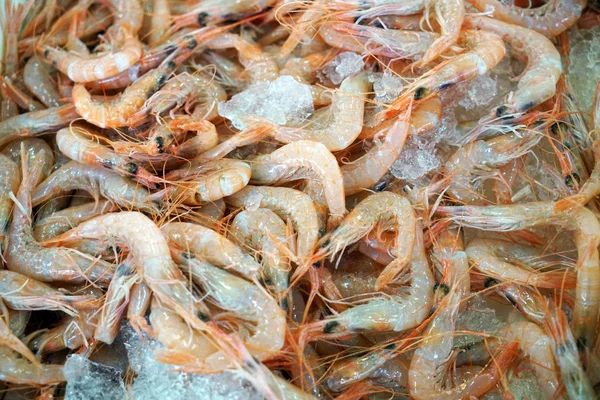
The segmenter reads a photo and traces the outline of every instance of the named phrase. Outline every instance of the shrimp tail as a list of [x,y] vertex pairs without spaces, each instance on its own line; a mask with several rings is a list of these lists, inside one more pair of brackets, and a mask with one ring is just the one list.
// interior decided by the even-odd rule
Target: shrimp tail
[[375,289],[379,291],[386,286],[396,278],[403,270],[408,264],[411,258],[395,258],[392,262],[388,264],[380,274],[375,283]]

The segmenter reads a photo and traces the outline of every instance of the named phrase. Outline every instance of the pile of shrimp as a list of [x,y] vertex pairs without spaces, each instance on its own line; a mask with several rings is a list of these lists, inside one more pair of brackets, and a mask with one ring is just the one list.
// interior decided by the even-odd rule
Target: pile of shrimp
[[[600,13],[584,0],[516,1],[484,0],[38,0],[3,2],[0,80],[0,389],[28,398],[49,399],[65,395],[65,363],[73,353],[89,358],[109,350],[123,329],[131,329],[144,340],[157,341],[156,360],[190,374],[214,374],[230,370],[246,379],[264,399],[470,399],[595,398],[600,380],[600,251],[600,84],[591,110],[582,109],[566,75],[572,34],[600,26]],[[267,88],[283,76],[311,94],[313,111],[283,123],[270,119],[268,110],[245,112],[230,120],[223,111],[234,96]],[[448,112],[458,119],[452,140],[436,139],[433,147],[440,164],[415,181],[403,180],[395,172],[410,140],[427,141],[447,127]],[[456,105],[480,79],[508,66],[519,71],[506,80],[511,89],[470,113]],[[382,94],[375,83],[383,76],[401,83]],[[340,67],[347,57],[360,61],[352,71]],[[597,86],[600,76],[589,76],[589,85]],[[136,374],[128,371],[125,381],[130,385]]]

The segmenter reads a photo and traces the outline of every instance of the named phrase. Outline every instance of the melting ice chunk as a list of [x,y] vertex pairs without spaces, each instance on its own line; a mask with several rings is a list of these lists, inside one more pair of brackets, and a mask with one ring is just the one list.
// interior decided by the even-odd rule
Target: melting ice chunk
[[246,90],[235,95],[228,101],[219,103],[218,110],[220,115],[230,120],[235,128],[242,129],[249,123],[252,117],[260,117],[279,125],[284,125],[289,122],[295,122],[303,120],[314,111],[313,100],[309,86],[298,82],[292,76],[281,76],[272,82],[264,82],[256,83]]
[[569,65],[567,75],[572,87],[573,93],[576,97],[579,104],[586,112],[590,110],[596,85],[600,77],[600,27],[587,30],[581,30],[570,35],[571,49],[569,55]]
[[93,399],[122,400],[125,396],[125,387],[121,377],[121,373],[114,368],[93,362],[80,355],[74,354],[68,358],[64,367],[64,372],[67,382],[65,400],[84,400]]
[[364,66],[364,62],[362,58],[359,54],[351,52],[343,52],[337,56],[324,67],[322,71],[323,75],[329,79],[334,84],[338,85],[346,78],[362,70]]

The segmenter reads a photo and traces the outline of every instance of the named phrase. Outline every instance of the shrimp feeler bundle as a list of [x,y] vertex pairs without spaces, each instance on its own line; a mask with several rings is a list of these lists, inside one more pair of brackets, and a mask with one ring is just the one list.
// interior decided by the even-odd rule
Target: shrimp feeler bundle
[[149,398],[347,399],[591,399],[600,395],[600,71],[595,64],[600,46],[600,6],[583,0],[262,0],[5,0],[0,9],[0,388],[20,398]]

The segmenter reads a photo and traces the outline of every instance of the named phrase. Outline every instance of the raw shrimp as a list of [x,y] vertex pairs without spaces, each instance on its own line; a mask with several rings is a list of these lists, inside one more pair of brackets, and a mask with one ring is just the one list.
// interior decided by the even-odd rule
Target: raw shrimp
[[185,278],[178,269],[170,256],[169,247],[159,228],[149,218],[138,212],[120,212],[99,216],[91,220],[84,222],[74,229],[45,243],[55,245],[74,243],[85,238],[106,240],[115,244],[126,244],[136,270],[157,298],[177,312],[186,322],[196,329],[202,329],[206,326],[197,316],[204,313],[204,307],[193,295],[188,288]]
[[277,184],[300,179],[312,179],[317,178],[329,209],[331,218],[338,220],[346,213],[344,197],[343,179],[336,159],[322,143],[304,140],[300,140],[289,144],[267,155],[259,156],[252,161],[252,173],[251,182],[258,184]]
[[259,254],[263,264],[262,273],[263,283],[279,297],[288,289],[289,273],[291,269],[289,257],[286,253],[287,247],[286,226],[279,216],[269,209],[261,208],[255,210],[245,210],[236,215],[231,226],[231,235]]
[[167,59],[160,66],[146,74],[137,80],[116,98],[104,103],[95,102],[86,88],[81,84],[76,84],[73,89],[72,95],[72,99],[78,114],[82,116],[86,121],[103,128],[109,127],[116,128],[128,125],[128,119],[141,108],[149,97],[163,86],[167,81],[168,77],[177,67],[177,62]]
[[142,330],[148,333],[152,331],[148,325],[145,315],[151,303],[152,294],[148,286],[143,282],[137,282],[132,286],[130,293],[130,300],[128,304],[127,317],[132,328],[140,335]]
[[[468,244],[466,251],[470,260],[478,270],[493,278],[509,280],[521,284],[542,288],[563,288],[567,289],[574,288],[576,284],[576,276],[567,270],[543,270],[545,264],[552,266],[551,262],[544,263],[542,251],[532,247],[526,246],[503,240],[476,238]],[[542,268],[533,268],[538,263]]]
[[22,165],[22,150],[24,150],[25,154],[28,158],[27,163],[30,167],[33,160],[35,159],[40,166],[41,172],[39,179],[36,185],[48,176],[51,172],[55,164],[55,159],[52,151],[49,145],[44,140],[36,138],[26,138],[13,141],[3,148],[1,153],[9,158],[18,165]]
[[57,90],[55,85],[50,76],[50,72],[45,64],[36,56],[32,56],[25,65],[23,75],[23,80],[27,88],[47,107],[58,107],[62,104],[60,100],[61,97]]
[[13,203],[8,193],[16,193],[19,187],[20,181],[20,171],[18,165],[9,158],[2,154],[0,154],[0,248],[4,250],[5,234],[7,230],[9,221],[11,214]]
[[42,172],[37,158],[32,161],[33,166],[31,170],[27,172],[26,161],[22,159],[23,167],[23,179],[15,200],[15,206],[13,212],[13,217],[8,236],[9,243],[5,255],[6,262],[11,271],[18,272],[42,282],[63,281],[75,283],[82,283],[89,279],[101,284],[109,282],[112,274],[112,266],[106,262],[82,255],[65,248],[44,249],[33,237],[32,220],[32,191]]
[[9,102],[13,102],[17,106],[28,111],[33,111],[44,110],[46,107],[34,99],[15,85],[11,79],[7,77],[0,77],[0,92],[4,93]]
[[[286,319],[283,310],[278,306],[276,301],[261,287],[205,262],[198,262],[181,254],[175,258],[194,279],[205,288],[210,298],[220,307],[229,311],[239,318],[253,323],[252,332],[244,341],[252,355],[259,360],[265,359],[283,347],[286,330]],[[208,373],[221,371],[232,367],[232,362],[220,351],[205,358],[201,363]]]
[[235,207],[244,207],[250,210],[260,207],[269,209],[273,211],[285,220],[290,220],[296,232],[296,255],[299,259],[303,260],[311,256],[313,251],[317,244],[319,237],[325,232],[319,226],[319,222],[314,204],[310,197],[306,194],[300,191],[294,189],[281,187],[253,186],[247,186],[233,195],[225,198],[225,202]]
[[169,1],[167,0],[154,0],[152,3],[152,7],[150,19],[150,31],[148,39],[148,43],[150,47],[154,47],[159,44],[167,38],[171,15]]
[[34,236],[37,241],[45,241],[68,231],[80,223],[100,215],[118,210],[118,204],[105,200],[101,200],[97,202],[91,202],[61,210],[49,215],[44,218],[37,221],[34,228]]
[[454,222],[461,223],[465,226],[484,230],[505,231],[519,230],[535,226],[546,225],[566,226],[575,230],[575,243],[578,252],[577,267],[577,282],[575,290],[575,303],[573,321],[573,330],[578,340],[585,344],[590,344],[594,341],[597,323],[597,317],[600,307],[600,256],[598,252],[598,246],[600,242],[600,223],[592,211],[586,208],[580,208],[567,212],[555,212],[555,203],[549,202],[534,202],[507,206],[486,206],[438,207],[438,212],[449,217]]
[[71,104],[59,107],[55,107],[44,110],[30,112],[18,115],[0,122],[0,146],[1,146],[21,136],[27,136],[40,134],[66,126],[78,117],[75,107]]
[[49,330],[45,330],[36,336],[30,341],[29,346],[40,354],[48,354],[57,352],[66,349],[76,350],[82,346],[89,346],[90,341],[93,337],[98,317],[98,310],[95,308],[81,308],[76,315],[63,318],[58,325]]
[[503,21],[521,26],[538,32],[548,37],[555,37],[572,26],[577,21],[586,5],[586,0],[560,0],[548,2],[539,7],[533,8],[524,8],[509,4],[496,0],[467,0],[477,9],[482,12],[487,12],[491,8],[493,16],[498,18]]
[[[192,181],[184,182],[179,181],[169,194],[169,197],[175,201],[190,205],[200,205],[226,197],[240,190],[248,184],[251,174],[251,168],[249,164],[242,161],[231,159],[224,159],[220,160],[211,160],[204,164],[190,170],[179,170],[173,171],[167,175],[166,179],[169,180],[185,178]],[[180,177],[180,173],[185,175]]]
[[400,154],[411,127],[408,121],[411,111],[410,107],[404,115],[398,117],[396,122],[389,129],[384,139],[380,144],[375,146],[359,159],[344,165],[341,168],[344,184],[344,188],[346,195],[352,195],[370,187],[377,183],[389,170]]
[[[0,342],[1,346],[12,350],[20,354],[30,362],[39,367],[40,364],[36,357],[26,345],[15,335],[10,331],[9,325],[5,322],[5,318],[0,318]],[[6,310],[5,306],[4,308],[5,312]]]
[[377,279],[375,287],[378,291],[393,281],[401,270],[410,262],[415,242],[415,234],[417,236],[416,217],[409,201],[402,196],[389,192],[381,192],[369,196],[354,208],[333,231],[321,239],[322,248],[316,253],[315,257],[334,255],[366,235],[378,224],[383,225],[383,230],[391,229],[396,231],[396,239],[393,251],[394,261],[387,266]]
[[96,200],[101,196],[108,199],[121,206],[137,208],[151,213],[157,210],[152,197],[148,190],[138,185],[133,181],[108,170],[79,163],[75,161],[71,161],[54,172],[33,191],[32,198],[32,205],[38,205],[61,194],[75,190],[84,190],[92,195]]
[[65,381],[62,365],[45,364],[37,366],[24,359],[19,357],[13,352],[7,348],[0,347],[0,357],[4,360],[0,364],[0,380],[17,384],[22,384],[34,386],[50,385],[59,383]]
[[434,0],[434,7],[436,19],[440,26],[441,32],[441,37],[435,40],[428,48],[419,64],[422,66],[426,65],[437,58],[447,49],[456,43],[459,37],[465,14],[465,6],[463,0]]
[[593,151],[595,160],[595,164],[589,177],[581,187],[577,194],[572,195],[559,200],[557,202],[555,207],[557,211],[564,211],[584,206],[599,195],[600,195],[600,140],[596,140],[593,144]]
[[189,253],[210,263],[223,268],[227,268],[240,274],[250,279],[258,278],[258,273],[262,268],[253,258],[244,252],[236,245],[228,239],[214,231],[196,224],[186,223],[170,223],[160,228],[171,247],[176,248]]
[[411,282],[410,288],[397,294],[388,295],[367,300],[365,304],[359,304],[334,316],[304,326],[300,332],[299,343],[303,344],[309,341],[325,337],[335,338],[359,331],[403,331],[416,326],[426,319],[433,305],[433,291],[434,279],[423,244],[423,238],[421,228],[417,225],[412,258],[408,267],[410,271],[406,279]]
[[148,187],[154,188],[155,184],[163,180],[155,176],[128,158],[120,156],[106,146],[99,143],[99,138],[83,129],[75,127],[70,127],[59,130],[56,135],[56,142],[61,152],[71,159],[87,165],[102,167],[106,168],[119,174],[126,177],[132,178]]
[[505,134],[487,141],[479,140],[459,148],[448,160],[444,166],[443,173],[452,178],[448,188],[448,193],[455,200],[464,204],[485,204],[486,202],[476,190],[482,181],[479,176],[474,180],[474,175],[490,176],[490,169],[505,165],[512,160],[522,156],[528,152],[542,139],[542,134],[534,130],[527,129],[522,131]]
[[519,51],[524,53],[527,59],[527,69],[521,74],[517,88],[514,92],[510,93],[505,100],[505,104],[495,109],[494,117],[507,116],[514,114],[523,113],[552,97],[556,92],[556,85],[562,73],[562,64],[560,56],[552,42],[542,35],[531,30],[484,17],[466,17],[464,27],[472,29],[480,29],[497,34]]
[[320,35],[326,43],[334,47],[358,53],[365,53],[377,56],[382,56],[397,59],[419,59],[435,41],[440,36],[436,33],[421,31],[405,31],[379,28],[375,27],[353,24],[345,22],[332,22],[323,25],[320,29]]

